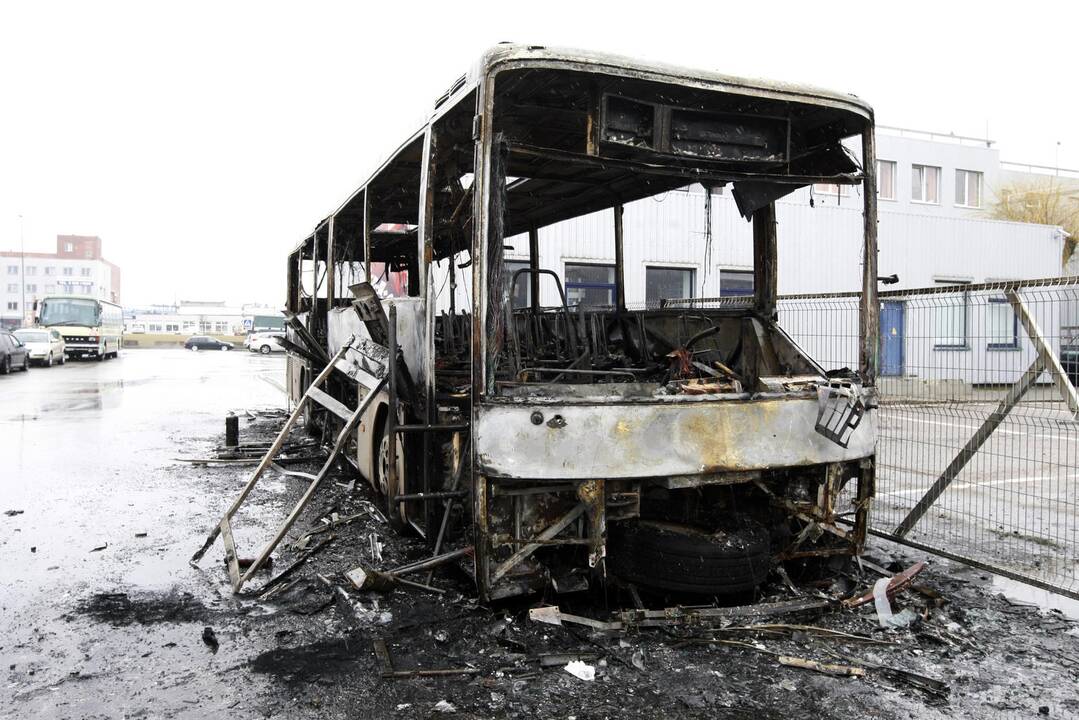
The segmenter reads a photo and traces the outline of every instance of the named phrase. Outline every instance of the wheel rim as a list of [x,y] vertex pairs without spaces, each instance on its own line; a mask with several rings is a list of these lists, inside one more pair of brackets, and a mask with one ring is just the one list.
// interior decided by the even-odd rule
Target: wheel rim
[[389,457],[389,435],[384,435],[380,444],[378,461],[379,465],[378,482],[380,491],[385,497],[389,497],[388,479]]

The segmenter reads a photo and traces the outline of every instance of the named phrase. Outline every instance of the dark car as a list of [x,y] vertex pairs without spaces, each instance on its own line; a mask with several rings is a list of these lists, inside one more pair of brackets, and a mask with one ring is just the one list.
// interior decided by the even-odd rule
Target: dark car
[[1079,388],[1079,345],[1066,346],[1061,348],[1060,357],[1062,367],[1073,386]]
[[192,336],[185,341],[184,348],[195,351],[202,350],[231,350],[235,346],[231,343],[226,341],[222,341],[209,336]]
[[0,374],[7,374],[16,369],[28,370],[30,365],[30,356],[28,348],[15,336],[7,330],[0,330]]

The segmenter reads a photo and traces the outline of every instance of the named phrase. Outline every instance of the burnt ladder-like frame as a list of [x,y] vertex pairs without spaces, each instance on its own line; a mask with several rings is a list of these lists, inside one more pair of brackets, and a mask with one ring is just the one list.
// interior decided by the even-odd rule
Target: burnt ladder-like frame
[[[355,350],[353,336],[330,361],[322,371],[312,382],[236,499],[210,533],[204,544],[190,560],[195,566],[220,534],[225,547],[225,556],[233,592],[238,593],[266,562],[273,551],[280,543],[332,469],[339,455],[367,409],[388,382],[383,372],[381,378],[360,402],[356,409],[352,410],[321,389],[321,385],[332,375],[335,369],[352,376],[359,366],[349,364],[346,359],[350,350]],[[310,476],[310,485],[271,539],[242,574],[232,531],[232,519],[268,468],[278,468],[274,459],[286,441],[292,428],[311,402],[321,406],[344,422],[324,463],[316,475]]]

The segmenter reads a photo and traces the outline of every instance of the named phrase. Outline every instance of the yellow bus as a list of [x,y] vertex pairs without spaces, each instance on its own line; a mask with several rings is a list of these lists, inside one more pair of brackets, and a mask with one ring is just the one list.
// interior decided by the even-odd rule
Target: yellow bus
[[37,324],[58,330],[65,340],[66,354],[73,357],[95,357],[100,361],[110,357],[116,357],[122,348],[123,324],[123,312],[121,306],[113,303],[83,296],[67,295],[56,295],[43,298],[38,307]]

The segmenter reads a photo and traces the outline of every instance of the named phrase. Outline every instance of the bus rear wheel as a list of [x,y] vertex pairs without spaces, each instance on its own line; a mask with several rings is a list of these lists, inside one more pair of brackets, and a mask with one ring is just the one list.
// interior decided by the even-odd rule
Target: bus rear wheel
[[383,422],[375,463],[376,485],[384,500],[387,518],[392,528],[399,531],[405,527],[405,522],[401,505],[393,500],[403,486],[404,468],[403,446],[398,441],[396,487],[390,488],[389,469],[389,447],[390,439],[387,423]]

